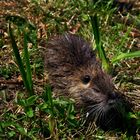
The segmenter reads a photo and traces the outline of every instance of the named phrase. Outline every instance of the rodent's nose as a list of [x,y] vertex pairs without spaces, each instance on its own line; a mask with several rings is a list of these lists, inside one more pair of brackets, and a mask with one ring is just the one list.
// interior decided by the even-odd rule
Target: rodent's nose
[[113,93],[109,93],[108,98],[108,99],[112,99],[113,100],[119,97],[118,96],[115,92],[111,92]]
[[114,91],[113,93],[109,93],[108,97],[108,101],[109,105],[113,105],[116,101],[116,100],[118,97],[118,96]]

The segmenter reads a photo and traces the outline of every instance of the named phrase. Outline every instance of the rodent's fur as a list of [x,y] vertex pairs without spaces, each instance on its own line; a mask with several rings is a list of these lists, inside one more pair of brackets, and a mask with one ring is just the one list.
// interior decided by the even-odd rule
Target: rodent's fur
[[87,117],[87,122],[91,121],[95,121],[97,125],[101,126],[104,129],[111,129],[118,126],[122,123],[123,113],[125,109],[125,102],[123,97],[116,90],[111,80],[110,76],[103,71],[99,62],[97,61],[95,53],[92,48],[90,44],[80,37],[76,35],[70,34],[66,33],[68,34],[57,36],[49,40],[47,44],[47,48],[45,54],[45,64],[49,77],[49,81],[52,87],[53,87],[53,91],[56,97],[63,96],[67,98],[71,98],[75,100],[77,110],[83,108]]

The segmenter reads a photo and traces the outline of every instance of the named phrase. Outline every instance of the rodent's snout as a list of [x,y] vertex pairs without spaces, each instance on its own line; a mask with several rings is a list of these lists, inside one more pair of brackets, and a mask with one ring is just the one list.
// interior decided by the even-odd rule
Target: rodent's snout
[[108,96],[108,104],[111,105],[115,103],[117,100],[118,102],[119,96],[116,92],[111,92],[113,93],[109,93]]
[[112,100],[117,99],[119,98],[118,94],[115,92],[110,93],[108,95],[108,99]]

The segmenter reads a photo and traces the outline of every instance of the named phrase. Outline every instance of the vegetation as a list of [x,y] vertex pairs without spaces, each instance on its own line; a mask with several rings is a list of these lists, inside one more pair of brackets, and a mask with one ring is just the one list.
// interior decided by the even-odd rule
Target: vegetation
[[[121,14],[122,18],[140,18],[139,13],[131,11],[129,13],[126,8],[123,13],[119,14],[117,5],[114,6],[112,0],[102,2],[98,0],[94,2],[83,0],[78,1],[74,0],[63,1],[63,0],[46,1],[40,0],[25,0],[24,2],[20,1],[19,3],[15,1],[7,2],[0,1],[0,4],[5,6],[2,11],[3,16],[1,21],[2,25],[0,35],[0,68],[0,106],[0,139],[31,139],[35,140],[40,139],[82,139],[112,139],[117,136],[121,139],[130,139],[139,138],[140,124],[140,111],[139,107],[140,103],[139,99],[132,100],[135,102],[134,113],[130,113],[128,116],[128,120],[133,118],[136,122],[136,136],[129,136],[125,133],[116,131],[110,132],[104,132],[95,126],[95,124],[89,124],[89,127],[84,126],[84,121],[80,115],[75,112],[73,100],[68,100],[61,98],[57,99],[53,98],[50,86],[46,84],[47,78],[46,70],[44,72],[43,58],[42,56],[44,51],[45,43],[51,35],[62,34],[65,32],[69,32],[78,34],[91,41],[93,45],[93,49],[95,49],[99,58],[100,58],[104,69],[115,77],[114,82],[123,92],[128,93],[131,99],[135,95],[140,98],[138,94],[140,91],[140,79],[139,64],[140,52],[138,44],[140,34],[138,30],[138,21],[132,21],[131,25],[126,22],[119,22],[115,19]],[[15,5],[14,9],[8,8],[8,4]],[[132,36],[133,33],[136,36]],[[129,94],[131,92],[135,94]]]

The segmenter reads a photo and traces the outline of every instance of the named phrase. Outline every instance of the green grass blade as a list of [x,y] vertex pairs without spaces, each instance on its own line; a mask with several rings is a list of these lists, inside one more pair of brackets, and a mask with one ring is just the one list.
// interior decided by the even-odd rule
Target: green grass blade
[[50,116],[48,121],[49,125],[49,129],[51,133],[53,139],[58,140],[58,133],[56,131],[57,127],[57,123],[55,118],[54,105],[52,97],[52,94],[51,87],[48,85],[47,84],[45,92],[47,92],[48,100],[48,104],[50,108]]
[[26,70],[27,78],[30,89],[30,96],[33,95],[34,91],[33,92],[33,87],[32,74],[30,65],[29,56],[28,48],[27,39],[27,35],[23,29],[24,37],[24,55],[26,66]]
[[128,58],[140,57],[140,51],[136,51],[134,52],[126,53],[122,53],[119,55],[115,57],[110,61],[113,63],[115,63],[123,59]]
[[96,47],[100,60],[101,58],[103,69],[104,67],[105,71],[110,72],[109,60],[107,58],[103,47],[101,41],[99,27],[98,18],[96,13],[94,16],[90,16],[92,27],[95,41],[96,45]]
[[[97,17],[97,14],[93,15],[95,16],[90,16],[92,27],[93,31],[96,44],[97,45],[99,45],[101,43],[100,38],[99,25]],[[99,51],[99,48],[96,49]]]
[[12,45],[13,50],[17,63],[22,77],[25,87],[29,93],[30,91],[30,89],[26,75],[26,72],[25,72],[21,57],[20,56],[17,44],[16,44],[14,36],[12,32],[11,26],[9,23],[9,32]]
[[115,47],[118,48],[118,49],[118,53],[115,55],[119,55],[120,51],[119,50],[121,50],[121,47],[122,49],[124,45],[125,47],[125,42],[128,40],[129,36],[130,33],[132,29],[130,28],[129,28],[121,39],[120,42],[121,43],[117,43],[119,44]]
[[47,92],[48,99],[48,103],[50,107],[51,112],[51,116],[53,119],[54,115],[54,106],[52,97],[52,93],[51,88],[48,84],[45,91]]

